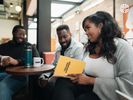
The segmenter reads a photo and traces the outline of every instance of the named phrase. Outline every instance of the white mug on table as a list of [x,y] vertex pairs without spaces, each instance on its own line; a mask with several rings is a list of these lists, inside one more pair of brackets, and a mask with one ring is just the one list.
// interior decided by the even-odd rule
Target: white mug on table
[[33,66],[36,67],[41,67],[44,63],[44,62],[43,58],[39,57],[33,57]]

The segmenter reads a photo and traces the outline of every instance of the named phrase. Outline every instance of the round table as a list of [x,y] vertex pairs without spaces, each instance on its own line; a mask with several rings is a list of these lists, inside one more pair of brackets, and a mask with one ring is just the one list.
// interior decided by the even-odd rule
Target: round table
[[50,64],[45,64],[39,67],[36,67],[32,66],[29,68],[28,68],[24,66],[20,66],[10,67],[6,68],[6,72],[9,74],[15,75],[19,75],[26,76],[27,84],[27,92],[25,93],[29,94],[29,99],[32,100],[31,91],[30,81],[29,77],[32,76],[37,75],[41,75],[42,73],[49,72],[54,70],[54,66]]
[[30,75],[38,75],[43,73],[52,71],[54,69],[54,65],[49,64],[45,64],[39,67],[36,67],[32,66],[29,68],[28,68],[24,66],[20,66],[10,67],[6,68],[6,72],[13,75],[27,75],[25,76]]

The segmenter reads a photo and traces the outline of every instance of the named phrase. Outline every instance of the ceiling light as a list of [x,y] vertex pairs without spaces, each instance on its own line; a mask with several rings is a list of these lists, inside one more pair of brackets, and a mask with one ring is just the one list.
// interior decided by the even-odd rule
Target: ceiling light
[[10,3],[10,7],[13,7],[13,3]]
[[37,22],[37,18],[32,19],[35,21],[33,22]]
[[51,22],[54,22],[55,20],[56,19],[51,19]]
[[15,16],[11,15],[9,16],[12,18]]
[[16,6],[15,9],[18,13],[19,12],[22,10],[21,6]]

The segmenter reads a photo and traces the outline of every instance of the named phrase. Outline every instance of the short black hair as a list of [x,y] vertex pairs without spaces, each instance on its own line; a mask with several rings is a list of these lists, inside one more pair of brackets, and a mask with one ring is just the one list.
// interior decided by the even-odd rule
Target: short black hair
[[13,34],[17,32],[19,28],[20,29],[24,29],[24,27],[20,25],[16,25],[13,27],[12,34]]
[[64,29],[68,31],[70,31],[69,26],[67,25],[61,25],[57,27],[56,31],[60,31]]

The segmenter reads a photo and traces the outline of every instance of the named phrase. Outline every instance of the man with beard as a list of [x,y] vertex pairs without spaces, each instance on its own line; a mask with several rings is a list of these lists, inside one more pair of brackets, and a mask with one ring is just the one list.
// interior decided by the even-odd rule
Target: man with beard
[[69,28],[68,25],[62,25],[58,26],[56,30],[58,38],[59,44],[60,44],[56,51],[54,63],[53,61],[53,64],[56,65],[60,55],[71,57],[77,59],[82,59],[83,53],[83,46],[80,42],[76,41],[72,38],[72,33],[71,33]]
[[[58,26],[56,30],[58,38],[59,44],[60,44],[58,48],[56,49],[55,58],[53,62],[53,65],[57,66],[56,65],[57,63],[60,55],[61,55],[77,59],[80,59],[81,60],[83,56],[83,46],[80,42],[76,41],[72,38],[72,33],[71,33],[69,28],[68,25],[62,25]],[[47,84],[47,78],[48,78],[53,74],[51,73],[45,73],[41,75],[40,78],[39,83],[42,88],[43,86],[43,89],[38,90],[42,92],[40,92],[36,91],[38,92],[34,94],[38,95],[36,94],[44,96],[45,100],[47,98],[49,100],[49,97],[53,97],[50,95],[52,94],[48,92],[50,91],[51,93],[51,90],[50,90],[53,84],[49,84],[51,83]],[[40,100],[39,98],[36,100]],[[42,96],[37,96],[40,97]],[[65,77],[64,79],[66,79]],[[53,83],[53,81],[51,82]]]
[[24,65],[24,55],[26,46],[31,46],[32,48],[32,53],[33,57],[38,56],[39,56],[39,54],[36,48],[25,40],[26,31],[25,31],[24,27],[20,26],[21,25],[18,25],[14,26],[14,27],[12,31],[13,39],[8,42],[4,44],[1,44],[0,47],[0,53],[2,61],[0,67],[0,100],[11,100],[13,94],[19,90],[24,86],[26,85],[26,77],[20,76],[18,76],[10,75],[5,72],[5,69],[8,65],[8,67],[13,66]]

